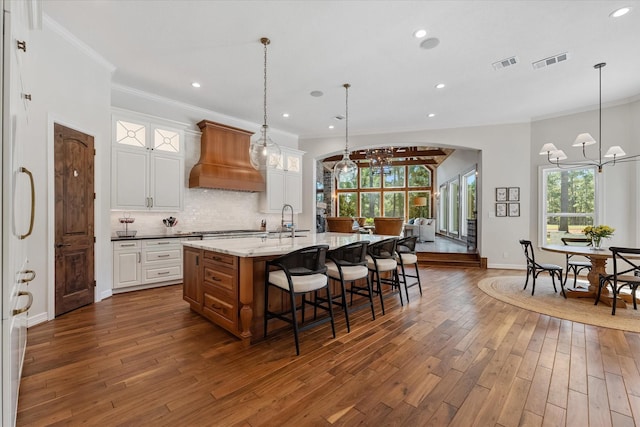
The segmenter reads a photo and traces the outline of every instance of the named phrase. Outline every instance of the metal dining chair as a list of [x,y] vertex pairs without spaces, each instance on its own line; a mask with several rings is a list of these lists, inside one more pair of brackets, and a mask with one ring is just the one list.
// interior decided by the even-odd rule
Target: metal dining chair
[[529,276],[530,274],[532,277],[532,290],[531,294],[534,295],[536,278],[540,273],[545,271],[549,273],[552,279],[554,290],[557,294],[557,289],[555,283],[555,276],[559,280],[562,293],[565,299],[566,296],[562,279],[562,267],[554,264],[541,264],[536,262],[532,244],[531,241],[522,239],[518,241],[522,245],[526,259],[527,267],[527,274],[525,284],[523,289],[526,289],[528,284]]
[[613,265],[613,273],[608,275],[606,274],[600,274],[599,284],[597,297],[594,304],[597,305],[599,301],[603,287],[610,286],[612,291],[612,315],[615,315],[616,309],[616,302],[621,290],[626,286],[630,288],[633,301],[633,307],[637,311],[636,291],[640,284],[640,260],[632,258],[640,256],[640,248],[609,247],[612,253]]
[[[580,257],[581,259],[575,258],[579,255],[570,254],[566,254],[565,276],[563,283],[566,287],[566,282],[570,271],[574,272],[573,288],[575,288],[577,283],[577,277],[582,270],[590,271],[592,267],[591,261],[584,259],[584,257]],[[560,239],[565,246],[591,246],[592,240],[588,238],[580,238],[564,237]]]

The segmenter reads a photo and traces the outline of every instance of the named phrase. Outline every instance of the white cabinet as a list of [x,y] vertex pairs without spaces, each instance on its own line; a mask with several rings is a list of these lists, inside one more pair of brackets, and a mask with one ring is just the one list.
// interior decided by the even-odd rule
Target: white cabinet
[[113,290],[120,290],[124,288],[131,288],[130,290],[142,289],[151,285],[164,285],[180,283],[183,277],[182,242],[190,238],[167,238],[161,239],[123,240],[113,242]]
[[113,123],[112,167],[112,209],[137,210],[178,211],[183,208],[184,179],[184,167],[183,130],[146,122],[142,118],[114,116]]
[[142,283],[141,276],[141,243],[138,239],[137,241],[117,241],[113,243],[113,288],[119,288],[139,285]]
[[281,147],[281,158],[278,163],[278,167],[273,168],[269,168],[264,172],[266,185],[266,191],[261,193],[260,200],[261,211],[265,213],[280,213],[284,204],[289,204],[293,207],[294,213],[302,213],[302,160],[303,152],[289,148]]

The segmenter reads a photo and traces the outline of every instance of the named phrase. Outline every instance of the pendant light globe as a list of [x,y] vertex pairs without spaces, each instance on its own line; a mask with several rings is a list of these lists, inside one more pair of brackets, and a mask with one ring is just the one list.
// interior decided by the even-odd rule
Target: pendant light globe
[[350,158],[348,139],[348,91],[350,84],[346,83],[342,86],[345,88],[345,149],[342,159],[334,165],[333,174],[339,188],[341,182],[354,182],[357,176],[358,167]]
[[259,138],[251,142],[249,149],[250,161],[253,167],[258,170],[280,166],[281,160],[281,151],[279,146],[268,137],[267,112],[267,45],[271,44],[268,38],[264,37],[259,40],[264,45],[264,61],[263,76],[264,80],[263,101],[263,125],[262,125]]

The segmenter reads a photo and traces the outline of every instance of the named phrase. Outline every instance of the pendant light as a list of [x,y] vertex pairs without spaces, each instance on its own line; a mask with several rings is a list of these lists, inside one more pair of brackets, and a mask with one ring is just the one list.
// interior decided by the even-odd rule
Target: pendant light
[[259,40],[264,45],[264,62],[263,75],[264,79],[263,104],[263,124],[261,128],[260,135],[258,139],[251,142],[249,149],[251,165],[258,170],[270,167],[276,167],[280,165],[281,151],[278,145],[268,136],[267,113],[267,45],[271,44],[268,38],[264,37]]
[[335,164],[333,171],[334,178],[336,179],[339,187],[340,182],[350,182],[354,181],[357,175],[358,167],[350,158],[348,138],[348,91],[350,84],[346,83],[343,85],[346,94],[345,99],[345,148],[343,158]]

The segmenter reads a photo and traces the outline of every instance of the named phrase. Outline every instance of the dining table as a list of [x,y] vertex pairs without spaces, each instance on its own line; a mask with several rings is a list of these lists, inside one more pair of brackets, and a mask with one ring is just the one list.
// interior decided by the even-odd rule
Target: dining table
[[[603,248],[595,248],[591,246],[578,246],[549,244],[541,247],[542,250],[558,253],[583,256],[589,259],[592,266],[587,276],[589,284],[588,288],[577,287],[572,289],[565,289],[566,298],[590,298],[597,299],[599,284],[600,274],[606,274],[606,268],[607,260],[613,256],[610,250]],[[603,287],[599,301],[611,307],[613,299],[607,286]],[[616,307],[621,308],[626,308],[626,302],[632,303],[632,296],[625,294],[619,295]]]

